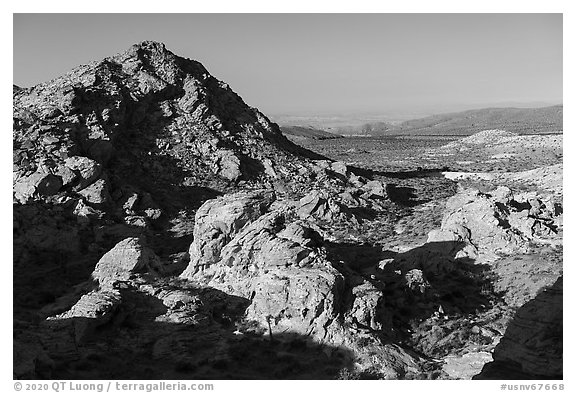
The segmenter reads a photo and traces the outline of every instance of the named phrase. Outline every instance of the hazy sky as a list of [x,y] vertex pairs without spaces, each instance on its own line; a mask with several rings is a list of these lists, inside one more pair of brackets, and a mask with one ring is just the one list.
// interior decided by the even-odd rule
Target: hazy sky
[[179,55],[200,61],[214,76],[227,82],[249,105],[257,107],[267,114],[290,113],[381,113],[438,112],[505,103],[562,103],[562,14],[15,14],[14,19],[14,84],[27,87],[63,74],[73,67],[117,53],[142,40],[157,40],[165,43],[168,49]]

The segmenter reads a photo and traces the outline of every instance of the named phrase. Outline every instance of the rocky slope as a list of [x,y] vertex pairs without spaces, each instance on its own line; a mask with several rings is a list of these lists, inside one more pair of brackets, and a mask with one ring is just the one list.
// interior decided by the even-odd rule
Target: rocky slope
[[[455,194],[456,184],[444,179],[404,178],[431,188],[442,186],[447,203],[414,199],[409,188],[384,181],[402,178],[349,167],[293,145],[261,112],[247,106],[227,85],[211,76],[200,63],[176,56],[159,43],[143,42],[118,55],[75,69],[62,77],[28,89],[14,87],[14,378],[97,379],[410,378],[470,378],[489,360],[494,347],[494,362],[508,362],[510,353],[523,354],[525,373],[532,373],[543,345],[532,345],[521,323],[506,328],[515,311],[562,274],[555,249],[561,248],[562,224],[561,196],[499,188],[489,192],[467,189]],[[440,227],[422,235],[396,230],[403,225],[445,212]],[[558,376],[557,355],[553,355],[547,374]],[[545,330],[558,319],[548,320],[530,312]],[[520,310],[514,320],[526,320]],[[464,374],[457,366],[463,363],[468,367]],[[433,219],[425,228],[436,228]]]

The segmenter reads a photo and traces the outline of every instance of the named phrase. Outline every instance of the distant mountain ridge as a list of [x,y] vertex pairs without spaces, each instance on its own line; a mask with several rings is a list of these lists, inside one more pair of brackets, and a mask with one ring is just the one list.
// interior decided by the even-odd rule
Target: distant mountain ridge
[[500,129],[521,134],[536,134],[563,133],[563,104],[540,108],[488,108],[452,113],[435,115],[417,119],[409,120],[382,130],[375,129],[372,135],[470,135],[483,130],[492,129]]
[[330,139],[342,138],[342,136],[337,134],[331,133],[323,130],[308,126],[280,126],[281,132],[285,135],[300,137],[319,140]]
[[295,120],[275,119],[281,126],[284,134],[324,140],[323,134],[317,134],[315,130],[341,136],[376,136],[415,135],[446,135],[467,136],[489,129],[500,129],[521,134],[557,134],[563,132],[563,104],[550,106],[531,108],[508,107],[502,108],[486,108],[439,114],[401,121],[391,121],[380,115],[380,119],[373,116],[362,119],[361,115],[349,117],[343,116],[336,122],[333,118],[309,117],[304,116]]

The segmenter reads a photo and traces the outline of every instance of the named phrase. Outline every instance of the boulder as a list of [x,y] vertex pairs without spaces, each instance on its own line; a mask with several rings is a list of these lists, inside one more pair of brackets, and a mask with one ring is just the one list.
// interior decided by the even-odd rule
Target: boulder
[[96,180],[100,175],[102,171],[101,166],[99,163],[89,158],[81,156],[73,156],[65,159],[65,166],[74,171],[78,175],[79,179],[79,184],[75,188],[76,191],[82,190]]
[[87,202],[98,205],[107,203],[111,199],[108,191],[108,187],[107,182],[103,179],[99,179],[94,182],[85,188],[78,192],[81,195],[85,198]]
[[[340,309],[344,280],[343,276],[326,261],[324,251],[319,248],[323,239],[302,221],[290,221],[287,211],[276,210],[266,213],[261,208],[271,203],[270,194],[257,193],[253,194],[239,193],[239,195],[223,197],[218,201],[208,201],[200,209],[194,232],[200,235],[193,243],[190,266],[181,276],[199,281],[228,293],[253,300],[245,315],[265,325],[271,324],[272,331],[283,330],[325,336],[327,327],[334,321]],[[195,257],[212,263],[205,263],[203,269],[197,270],[198,263]],[[215,228],[215,222],[220,229],[218,232],[203,230],[199,228]],[[206,243],[200,236],[218,240]],[[221,218],[228,218],[222,223]],[[201,245],[209,248],[204,250]]]
[[228,150],[218,150],[218,169],[217,174],[228,180],[233,181],[238,180],[242,175],[240,168],[241,163],[239,158],[232,151]]
[[131,277],[133,273],[148,272],[155,273],[163,270],[160,260],[153,251],[146,247],[140,238],[126,238],[117,244],[100,259],[96,266],[91,276],[103,286],[110,286],[119,281],[128,281]]
[[191,263],[182,274],[183,277],[192,277],[195,272],[219,261],[222,248],[245,226],[258,218],[267,210],[274,200],[274,194],[269,191],[258,191],[254,192],[243,192],[224,196],[204,203],[198,210],[195,216],[194,240],[189,249]]
[[511,190],[507,187],[503,186],[498,186],[495,190],[490,192],[490,194],[493,200],[498,203],[505,204],[509,204],[514,198],[514,196]]
[[35,197],[42,196],[51,196],[57,194],[63,184],[61,178],[50,173],[36,172],[31,175],[26,177],[20,177],[14,185],[13,190],[14,199],[21,203],[26,203]]
[[344,162],[336,161],[338,162],[333,162],[330,167],[330,168],[333,172],[337,173],[346,177],[349,175],[349,170],[347,166]]
[[243,291],[252,301],[247,310],[247,317],[260,322],[264,326],[269,325],[272,332],[293,332],[307,335],[311,334],[320,339],[325,338],[329,333],[329,329],[335,328],[338,323],[337,319],[344,289],[344,280],[342,275],[335,269],[329,266],[310,269],[293,267],[272,269],[256,277],[250,281]]
[[70,320],[74,327],[75,341],[77,344],[82,342],[95,328],[106,323],[110,320],[121,303],[121,296],[119,291],[113,289],[105,288],[92,291],[82,296],[77,303],[73,305],[71,309],[61,314],[47,318],[47,321],[62,320]]

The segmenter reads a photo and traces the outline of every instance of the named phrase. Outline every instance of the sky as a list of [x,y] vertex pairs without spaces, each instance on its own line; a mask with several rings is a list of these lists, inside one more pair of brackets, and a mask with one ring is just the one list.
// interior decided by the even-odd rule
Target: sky
[[362,113],[385,114],[392,117],[414,113],[429,114],[492,106],[540,106],[562,103],[562,14],[14,14],[14,84],[28,87],[64,74],[75,66],[106,57],[125,50],[133,44],[145,40],[161,41],[175,54],[199,61],[216,77],[226,82],[249,104],[270,115],[280,114],[309,115],[319,114]]

